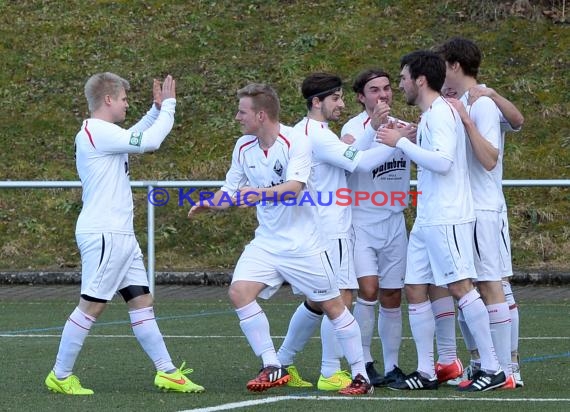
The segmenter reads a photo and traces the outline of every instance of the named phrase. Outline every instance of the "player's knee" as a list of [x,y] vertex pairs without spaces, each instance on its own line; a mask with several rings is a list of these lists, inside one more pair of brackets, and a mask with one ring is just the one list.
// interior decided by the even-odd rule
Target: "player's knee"
[[401,289],[381,289],[379,295],[379,299],[382,307],[387,308],[394,308],[399,307],[401,303],[402,291]]
[[359,283],[358,296],[362,299],[369,301],[375,301],[378,299],[378,295],[379,289],[378,280],[377,276],[371,276],[359,279]]
[[85,294],[80,295],[81,298],[78,307],[81,311],[97,319],[104,310],[106,306],[107,300],[102,299],[93,297]]
[[150,294],[150,290],[148,286],[131,285],[119,290],[119,292],[123,298],[127,303],[133,299],[141,296]]

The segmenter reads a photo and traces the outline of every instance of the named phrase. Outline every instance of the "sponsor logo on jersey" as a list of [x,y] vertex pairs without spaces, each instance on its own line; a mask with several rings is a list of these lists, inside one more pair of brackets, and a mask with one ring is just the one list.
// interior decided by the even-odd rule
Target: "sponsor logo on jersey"
[[130,137],[129,144],[129,145],[136,146],[140,146],[142,141],[142,132],[133,132]]
[[372,177],[373,179],[394,171],[400,170],[405,171],[407,166],[407,161],[405,158],[401,157],[399,160],[395,159],[388,161],[376,168],[372,170]]
[[358,152],[358,150],[351,146],[349,146],[344,153],[343,156],[350,160],[354,160],[355,157]]

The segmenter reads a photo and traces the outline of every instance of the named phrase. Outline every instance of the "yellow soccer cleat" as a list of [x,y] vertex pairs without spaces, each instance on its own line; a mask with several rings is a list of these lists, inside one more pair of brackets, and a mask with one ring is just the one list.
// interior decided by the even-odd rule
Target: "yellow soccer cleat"
[[192,373],[194,369],[184,369],[185,365],[184,361],[180,368],[172,373],[158,371],[155,377],[154,384],[159,388],[168,391],[191,393],[205,392],[205,388],[192,382],[186,375]]
[[286,369],[289,374],[291,378],[290,379],[287,383],[286,385],[290,387],[294,387],[303,388],[312,387],[313,385],[312,383],[307,381],[303,380],[299,373],[297,369],[294,365],[289,365]]
[[352,377],[350,373],[346,371],[336,371],[330,378],[326,378],[321,374],[318,381],[317,386],[318,390],[329,391],[338,391],[347,387],[352,383]]
[[79,380],[76,375],[71,375],[64,379],[60,380],[56,378],[54,371],[51,371],[49,375],[45,378],[45,383],[48,389],[53,392],[65,394],[70,395],[91,395],[94,393],[92,389],[83,388]]

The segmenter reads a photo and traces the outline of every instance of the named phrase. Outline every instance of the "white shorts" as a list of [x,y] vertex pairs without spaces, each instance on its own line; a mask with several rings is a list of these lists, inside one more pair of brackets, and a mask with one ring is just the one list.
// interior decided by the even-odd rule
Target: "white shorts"
[[342,238],[338,239],[328,239],[328,245],[327,249],[336,278],[339,289],[344,290],[353,290],[358,289],[358,282],[355,274],[354,263],[354,243],[352,238]]
[[472,245],[473,229],[473,223],[464,223],[466,224],[450,225],[418,226],[414,224],[409,238],[405,284],[434,284],[438,286],[443,286],[461,280],[469,278],[475,279],[477,278],[473,262],[473,249]]
[[143,261],[143,256],[135,235],[131,235],[112,233],[99,233],[97,234],[76,234],[76,240],[81,254],[82,270],[81,294],[95,298],[110,301],[117,291],[128,286],[149,286],[148,278]]
[[505,271],[505,266],[502,261],[502,249],[504,249],[501,244],[501,219],[500,212],[476,210],[476,220],[474,228],[473,244],[474,262],[478,281],[500,281]]
[[500,246],[502,266],[502,277],[509,277],[513,275],[512,262],[511,247],[511,243],[509,231],[509,225],[508,221],[507,210],[503,210],[500,215],[500,219],[499,223],[501,232],[500,233]]
[[375,275],[379,276],[379,287],[385,289],[403,289],[406,269],[406,261],[408,241],[404,213],[395,213],[388,218],[374,225],[360,226],[353,224],[355,239],[355,250],[354,254],[356,278]]
[[232,283],[236,281],[250,281],[263,283],[267,286],[258,296],[267,300],[278,290],[285,280],[290,284],[294,293],[303,294],[312,301],[317,302],[330,300],[340,295],[332,265],[327,253],[323,252],[314,255],[297,257],[273,254],[254,245],[247,244],[236,265],[232,278]]

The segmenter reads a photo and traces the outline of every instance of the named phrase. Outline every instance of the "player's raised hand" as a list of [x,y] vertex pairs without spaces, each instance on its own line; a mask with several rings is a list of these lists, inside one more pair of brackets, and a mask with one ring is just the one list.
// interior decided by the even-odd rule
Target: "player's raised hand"
[[374,130],[378,130],[380,126],[388,122],[388,117],[390,113],[390,106],[384,100],[379,100],[376,105],[373,111],[371,118],[371,124]]
[[479,85],[478,85],[471,87],[468,92],[468,104],[471,105],[480,97],[482,96],[486,96],[492,98],[493,93],[495,92],[494,89],[487,87]]
[[171,75],[167,75],[162,84],[162,100],[164,100],[170,98],[174,98],[176,97],[175,88],[175,81],[172,77]]

